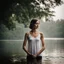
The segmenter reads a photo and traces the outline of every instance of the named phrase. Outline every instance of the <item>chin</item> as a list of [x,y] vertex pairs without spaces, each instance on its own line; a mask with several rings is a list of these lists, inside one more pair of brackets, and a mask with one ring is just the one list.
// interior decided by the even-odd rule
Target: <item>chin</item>
[[39,27],[35,28],[35,29],[39,29],[37,28]]

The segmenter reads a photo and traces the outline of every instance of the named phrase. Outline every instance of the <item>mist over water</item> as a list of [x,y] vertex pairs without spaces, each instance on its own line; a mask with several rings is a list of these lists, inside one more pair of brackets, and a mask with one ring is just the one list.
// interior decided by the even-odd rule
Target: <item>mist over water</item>
[[[23,40],[25,32],[29,31],[30,29],[29,28],[25,28],[22,26],[21,28],[17,27],[16,30],[12,31],[10,29],[10,31],[4,26],[0,26],[0,57],[3,56],[10,56],[14,57],[18,56],[22,57],[26,57],[26,53],[24,52],[22,47],[23,43]],[[54,61],[55,63],[57,59],[59,63],[60,59],[64,60],[64,40],[56,40],[52,39],[54,40],[45,40],[45,44],[46,48],[44,52],[42,54],[43,60],[45,60],[45,63],[43,64],[47,63],[45,64],[55,64]],[[41,23],[40,28],[39,26],[39,30],[43,33],[45,39],[46,38],[64,38],[64,29],[63,31],[64,27],[63,29],[64,26],[62,22],[54,23],[56,22],[48,22],[46,23]],[[61,62],[60,64],[62,64]]]
[[55,57],[60,56],[64,56],[64,40],[51,40],[53,41],[48,40],[46,42],[45,40],[46,48],[46,49],[43,53],[43,55],[48,56],[55,56],[53,57],[57,56]]
[[[26,52],[25,54],[22,48],[23,42],[21,41],[4,41],[6,42],[3,41],[1,42],[0,43],[1,44],[0,47],[1,53],[0,54],[4,53],[2,54],[7,55],[11,55],[18,54],[16,55],[26,56]],[[55,56],[53,57],[58,56],[64,56],[64,40],[57,40],[53,41],[55,40],[49,41],[51,40],[45,40],[45,44],[46,48],[44,52],[41,54],[44,56]],[[4,43],[3,44],[3,42],[4,42]]]

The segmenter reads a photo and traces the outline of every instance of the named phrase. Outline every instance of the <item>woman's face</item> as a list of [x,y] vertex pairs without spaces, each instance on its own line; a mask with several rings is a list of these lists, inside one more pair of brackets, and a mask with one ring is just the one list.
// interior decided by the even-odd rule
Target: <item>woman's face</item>
[[37,21],[34,25],[34,29],[37,29],[39,27],[40,21]]

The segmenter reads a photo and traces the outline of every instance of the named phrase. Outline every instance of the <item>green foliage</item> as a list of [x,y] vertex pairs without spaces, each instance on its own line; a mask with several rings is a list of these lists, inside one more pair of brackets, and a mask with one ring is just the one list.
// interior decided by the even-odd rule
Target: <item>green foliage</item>
[[[50,8],[52,8],[53,6],[53,8],[58,5],[63,3],[62,2],[61,0],[22,0],[24,1],[20,0],[11,0],[9,1],[8,2],[8,3],[5,8],[4,11],[5,9],[4,14],[4,19],[2,23],[6,25],[9,29],[12,29],[16,27],[15,23],[16,21],[20,23],[23,23],[25,26],[26,28],[28,26],[31,19],[34,18],[38,18],[41,19],[44,15],[45,17],[47,22],[52,16],[54,16],[53,12],[54,14],[54,11],[51,11]],[[6,0],[6,1],[7,1],[8,0]]]

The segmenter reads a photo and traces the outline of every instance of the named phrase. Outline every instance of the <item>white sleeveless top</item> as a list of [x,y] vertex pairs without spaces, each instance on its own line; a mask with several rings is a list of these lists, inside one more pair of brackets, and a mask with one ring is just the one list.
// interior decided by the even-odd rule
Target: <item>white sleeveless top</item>
[[[31,54],[35,54],[40,51],[41,47],[41,43],[40,34],[40,32],[37,37],[34,37],[30,34],[29,33],[28,40],[28,50]],[[38,56],[42,56],[42,54],[41,54]]]

